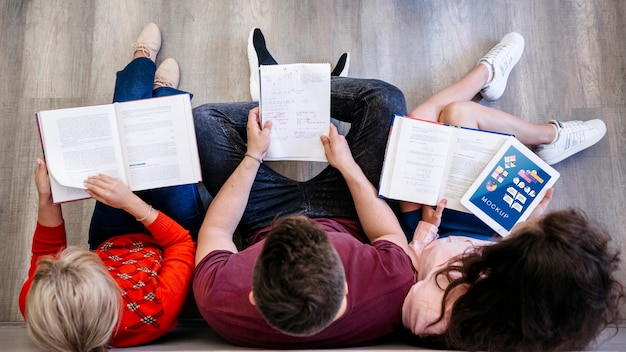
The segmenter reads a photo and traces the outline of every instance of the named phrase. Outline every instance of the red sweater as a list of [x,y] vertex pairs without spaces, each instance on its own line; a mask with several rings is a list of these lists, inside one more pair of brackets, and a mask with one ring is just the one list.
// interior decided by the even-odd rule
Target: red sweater
[[[123,310],[121,322],[111,341],[113,347],[124,347],[145,344],[164,335],[176,326],[190,287],[190,281],[194,263],[195,245],[188,232],[178,224],[163,213],[159,213],[157,219],[147,228],[153,236],[142,234],[131,234],[114,237],[100,245],[95,251],[120,287],[123,295]],[[57,227],[47,227],[37,224],[33,239],[31,262],[27,280],[22,288],[19,299],[19,306],[23,317],[25,313],[26,298],[32,282],[38,259],[45,255],[55,255],[67,245],[64,224]]]

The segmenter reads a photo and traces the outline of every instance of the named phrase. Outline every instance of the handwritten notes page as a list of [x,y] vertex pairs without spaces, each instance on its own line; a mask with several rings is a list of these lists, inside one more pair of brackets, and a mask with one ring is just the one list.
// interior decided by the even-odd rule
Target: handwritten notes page
[[260,67],[260,110],[262,123],[272,120],[271,142],[265,160],[279,160],[326,161],[324,149],[320,139],[320,135],[328,135],[330,120],[330,64],[304,64],[270,65]]

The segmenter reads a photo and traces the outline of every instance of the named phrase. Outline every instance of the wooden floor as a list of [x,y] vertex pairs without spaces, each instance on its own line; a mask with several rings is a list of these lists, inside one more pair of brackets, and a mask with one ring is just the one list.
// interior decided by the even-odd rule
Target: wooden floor
[[[432,0],[345,1],[315,0],[229,0],[143,1],[129,0],[5,0],[0,3],[0,178],[0,237],[0,322],[22,322],[17,306],[18,293],[26,275],[36,214],[36,192],[32,178],[37,157],[42,155],[33,113],[39,110],[108,103],[111,99],[116,72],[129,63],[135,38],[145,23],[156,22],[161,28],[164,43],[158,61],[174,56],[181,66],[181,89],[195,93],[193,104],[249,100],[249,73],[245,43],[251,28],[260,27],[266,35],[268,47],[281,64],[301,61],[334,63],[345,50],[351,53],[350,76],[383,79],[403,89],[410,109],[435,92],[456,80],[505,34],[515,30],[525,36],[526,48],[501,100],[487,104],[534,122],[544,122],[553,118],[562,120],[603,118],[609,128],[606,137],[595,146],[555,166],[561,174],[551,208],[580,207],[611,230],[615,244],[625,252],[626,226],[626,124],[623,120],[626,104],[626,2],[621,0],[514,0],[490,1]],[[90,200],[63,205],[71,245],[86,246],[86,235],[93,204]],[[291,176],[305,178],[320,168],[295,163],[276,166]],[[610,349],[626,350],[623,329],[619,346]],[[626,282],[626,271],[621,271],[622,282]],[[0,329],[8,337],[13,330]]]

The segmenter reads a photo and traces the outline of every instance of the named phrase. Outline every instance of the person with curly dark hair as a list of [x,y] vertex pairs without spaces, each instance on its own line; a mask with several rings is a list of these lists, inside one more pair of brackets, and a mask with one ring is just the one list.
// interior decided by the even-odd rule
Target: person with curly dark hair
[[442,265],[432,267],[430,271],[419,273],[423,278],[410,290],[403,307],[403,321],[414,333],[425,338],[423,342],[440,342],[448,348],[496,351],[542,351],[577,350],[587,348],[604,328],[617,322],[624,297],[624,289],[615,276],[619,266],[619,252],[609,247],[611,237],[603,227],[587,218],[583,210],[568,209],[550,212],[534,220],[528,220],[514,228],[510,236],[494,244],[483,245],[451,238],[438,239],[430,244],[413,242],[412,247],[418,255],[418,262],[424,263],[444,253],[461,253]]
[[[416,282],[405,299],[403,307],[403,324],[416,336],[415,343],[450,349],[500,351],[548,351],[582,349],[592,343],[604,328],[617,322],[624,297],[624,289],[614,276],[619,266],[619,252],[609,247],[610,235],[602,226],[588,219],[583,210],[567,209],[545,213],[554,192],[551,188],[528,220],[516,226],[508,237],[502,239],[491,229],[472,214],[446,209],[447,199],[442,199],[436,207],[401,201],[399,219],[408,238],[412,240],[408,248],[413,264],[418,273]],[[606,128],[601,120],[558,122],[554,120],[547,124],[533,124],[501,111],[470,101],[478,93],[488,100],[498,99],[503,93],[509,73],[522,54],[524,42],[522,36],[513,32],[506,36],[460,80],[434,95],[408,114],[412,116],[457,125],[514,134],[522,143],[536,147],[535,152],[548,163],[555,164],[597,143],[605,134]]]

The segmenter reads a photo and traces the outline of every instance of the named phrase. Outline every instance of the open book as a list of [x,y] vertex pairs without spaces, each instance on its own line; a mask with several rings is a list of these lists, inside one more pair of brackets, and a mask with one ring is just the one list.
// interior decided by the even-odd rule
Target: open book
[[386,151],[380,182],[379,195],[386,198],[406,201],[434,206],[443,198],[448,199],[447,208],[465,212],[471,212],[459,201],[507,139],[515,137],[498,133],[452,126],[434,122],[406,117],[396,116],[393,122]]
[[289,160],[326,161],[324,149],[319,136],[329,134],[330,114],[330,63],[317,64],[264,65],[260,67],[260,109],[261,123],[272,119],[272,128],[270,136],[270,145],[264,160]]
[[516,224],[527,219],[534,209],[543,198],[547,190],[552,187],[559,177],[559,173],[515,138],[509,138],[462,198],[461,202],[474,214],[502,236],[507,236]]
[[42,111],[36,114],[41,141],[49,172],[54,203],[58,203],[88,198],[83,183],[87,177],[102,173],[119,178],[134,191],[199,182],[201,178],[200,166],[189,94],[171,96],[94,106]]

